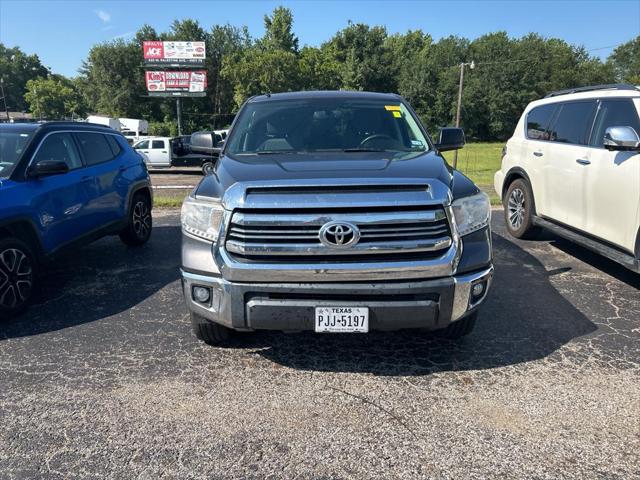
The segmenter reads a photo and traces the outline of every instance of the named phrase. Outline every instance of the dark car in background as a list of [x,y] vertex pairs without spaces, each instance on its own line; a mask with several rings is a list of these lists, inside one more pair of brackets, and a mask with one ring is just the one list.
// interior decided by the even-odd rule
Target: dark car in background
[[135,246],[144,244],[150,237],[152,226],[152,190],[149,176],[142,158],[128,144],[124,137],[110,128],[84,123],[62,122],[51,122],[42,124],[0,124],[0,317],[6,317],[17,313],[26,307],[34,291],[39,266],[46,260],[69,247],[94,240],[106,235],[118,234],[125,244]]

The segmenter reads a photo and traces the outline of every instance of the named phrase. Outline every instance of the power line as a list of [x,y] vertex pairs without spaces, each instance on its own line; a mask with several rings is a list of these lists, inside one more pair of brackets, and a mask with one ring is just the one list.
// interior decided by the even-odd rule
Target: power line
[[[484,66],[489,65],[498,65],[503,64],[518,63],[531,61],[534,59],[529,58],[525,59],[513,60],[509,60],[490,62],[475,62],[475,65],[480,65]],[[627,42],[623,42],[618,44],[600,47],[585,50],[586,52],[590,52],[608,49],[612,48],[616,48],[622,45]],[[455,64],[444,68],[459,68],[459,63]],[[559,53],[549,55],[552,57],[559,55]]]

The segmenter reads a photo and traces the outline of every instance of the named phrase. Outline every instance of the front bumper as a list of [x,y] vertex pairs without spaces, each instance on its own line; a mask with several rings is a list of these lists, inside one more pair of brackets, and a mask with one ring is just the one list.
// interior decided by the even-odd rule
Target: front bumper
[[[314,330],[315,306],[360,306],[370,308],[370,330],[395,330],[409,328],[440,329],[466,316],[476,309],[485,299],[491,284],[493,270],[491,266],[481,270],[451,277],[421,280],[356,283],[236,283],[217,277],[182,271],[183,290],[188,309],[204,318],[237,330],[272,330],[293,331]],[[211,294],[210,299],[206,304],[193,300],[193,286],[209,287]],[[472,287],[478,283],[485,283],[483,294],[472,298]]]

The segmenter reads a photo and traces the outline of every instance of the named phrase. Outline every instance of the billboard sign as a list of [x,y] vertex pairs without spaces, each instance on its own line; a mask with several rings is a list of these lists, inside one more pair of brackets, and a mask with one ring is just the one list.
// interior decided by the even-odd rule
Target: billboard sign
[[164,71],[146,71],[145,73],[147,90],[150,96],[176,96],[194,97],[206,95],[207,81],[206,70],[176,71],[166,70]]
[[199,65],[203,65],[206,57],[205,50],[205,42],[201,41],[192,42],[180,41],[144,41],[143,46],[144,62],[148,65],[184,65],[188,66]]

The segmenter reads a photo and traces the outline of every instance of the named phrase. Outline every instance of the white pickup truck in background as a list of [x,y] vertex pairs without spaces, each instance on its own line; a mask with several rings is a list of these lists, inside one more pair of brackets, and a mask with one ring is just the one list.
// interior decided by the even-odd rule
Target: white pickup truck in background
[[133,148],[143,156],[148,169],[164,169],[174,167],[200,167],[204,176],[212,173],[214,164],[212,157],[199,153],[192,153],[190,146],[190,135],[176,137],[149,137],[141,140],[134,144]]

